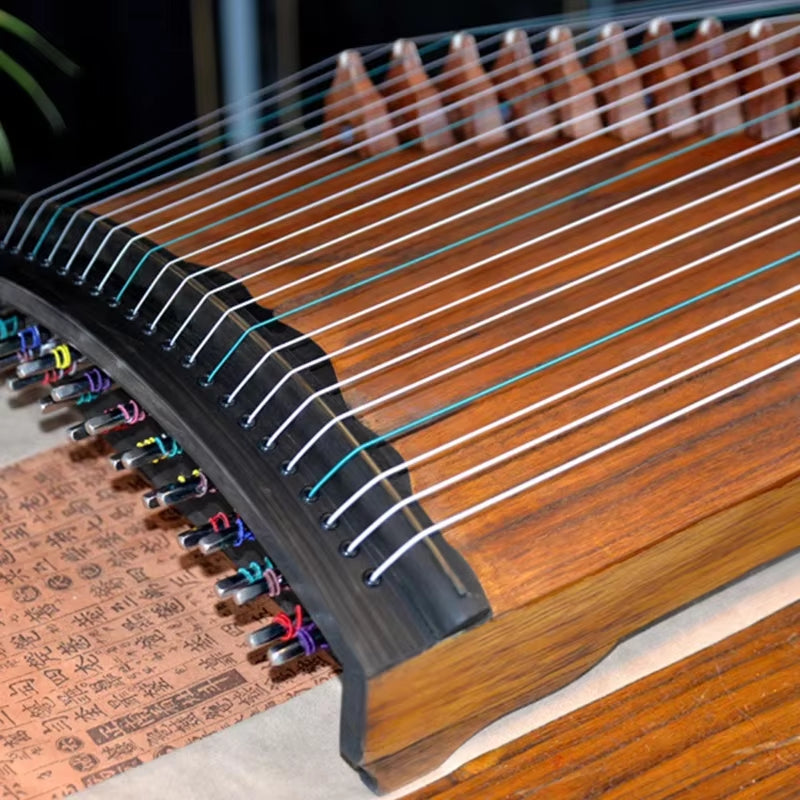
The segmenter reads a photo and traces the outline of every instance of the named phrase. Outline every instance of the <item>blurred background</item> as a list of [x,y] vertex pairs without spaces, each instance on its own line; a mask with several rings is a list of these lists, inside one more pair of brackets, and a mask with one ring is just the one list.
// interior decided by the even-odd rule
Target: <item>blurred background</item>
[[402,0],[388,3],[374,0],[78,0],[0,0],[0,10],[14,15],[39,32],[80,67],[79,74],[67,76],[26,43],[6,30],[0,30],[0,53],[5,52],[31,74],[50,97],[63,118],[65,130],[55,134],[29,97],[8,75],[0,74],[0,120],[11,146],[16,171],[0,176],[3,187],[27,192],[40,188],[226,103],[240,93],[251,91],[348,47],[390,41],[398,37],[425,34],[590,8],[604,14],[611,10],[611,0]]

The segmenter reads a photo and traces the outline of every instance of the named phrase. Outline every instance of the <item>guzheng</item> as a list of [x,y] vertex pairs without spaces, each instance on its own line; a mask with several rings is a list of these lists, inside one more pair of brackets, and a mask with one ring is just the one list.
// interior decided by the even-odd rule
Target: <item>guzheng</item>
[[[177,506],[195,526],[179,535],[184,547],[227,552],[234,566],[217,591],[241,603],[269,593],[285,611],[250,637],[274,666],[327,647],[342,666],[341,754],[378,789],[395,787],[439,763],[471,734],[502,714],[560,687],[592,666],[624,636],[797,547],[800,506],[800,239],[800,13],[730,4],[715,13],[645,8],[600,25],[576,16],[568,24],[520,24],[346,51],[252,96],[247,109],[222,109],[34,195],[2,199],[0,362],[15,385],[43,384],[43,409],[76,402],[87,414],[69,436],[109,435],[119,469],[141,469],[155,488],[144,496],[148,506]],[[227,139],[226,118],[256,112],[260,133],[244,143]]]

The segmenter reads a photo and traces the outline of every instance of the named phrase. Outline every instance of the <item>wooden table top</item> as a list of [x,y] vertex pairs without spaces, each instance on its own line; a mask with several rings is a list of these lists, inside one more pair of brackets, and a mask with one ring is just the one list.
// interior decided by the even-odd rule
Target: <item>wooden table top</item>
[[446,777],[409,796],[405,800],[503,800],[613,798],[697,798],[703,800],[738,798],[800,798],[800,603],[796,603],[718,643],[464,765]]

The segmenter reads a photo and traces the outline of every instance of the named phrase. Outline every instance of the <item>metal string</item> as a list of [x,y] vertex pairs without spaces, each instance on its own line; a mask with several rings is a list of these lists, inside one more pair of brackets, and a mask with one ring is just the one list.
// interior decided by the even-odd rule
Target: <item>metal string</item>
[[[504,344],[478,354],[412,383],[398,388],[331,419],[313,435],[288,463],[287,470],[293,471],[300,460],[327,431],[345,419],[403,394],[434,382],[438,379],[504,350],[524,340],[549,332],[679,275],[686,273],[744,245],[763,239],[800,221],[800,217],[795,217],[721,249],[689,262],[649,280],[605,298]],[[315,496],[325,483],[359,453],[377,444],[421,426],[540,372],[543,368],[539,365],[434,411],[358,446],[341,459],[313,487],[310,494]],[[610,337],[603,337],[570,353],[571,357],[608,341]],[[629,330],[629,326],[609,336],[613,339]],[[563,356],[548,363],[548,367],[566,360]],[[739,216],[753,209],[747,206],[733,216]],[[780,194],[784,195],[800,189],[800,184]],[[766,198],[757,205],[766,206],[772,199]],[[760,274],[764,269],[747,275]],[[723,287],[737,284],[729,282]]]
[[[571,386],[508,414],[469,432],[384,470],[359,487],[324,520],[327,528],[335,527],[342,515],[373,487],[395,475],[500,428],[508,424],[554,404],[614,377],[685,344],[783,300],[800,291],[800,283],[771,296],[630,359]],[[358,538],[352,541],[349,547],[350,553],[363,541],[363,532]]]
[[384,573],[406,553],[417,544],[432,534],[450,527],[534,487],[637,439],[653,431],[733,394],[795,364],[800,363],[800,352],[750,376],[702,398],[656,420],[639,427],[617,438],[549,470],[520,483],[481,502],[474,504],[415,534],[371,572],[367,582],[371,585],[377,585]]
[[[784,163],[660,214],[577,249],[525,270],[504,280],[466,295],[437,308],[347,345],[334,352],[294,367],[285,374],[246,418],[248,423],[252,422],[268,402],[293,375],[388,335],[493,292],[627,236],[775,174],[800,162],[799,157]],[[349,384],[453,340],[597,277],[605,275],[637,260],[718,225],[728,220],[728,215],[604,267],[546,293],[532,298],[402,354],[316,392],[315,397],[340,389]],[[726,166],[741,158],[748,157],[776,142],[764,142],[696,170],[537,237],[534,241],[538,244],[643,200]],[[267,440],[267,446],[272,447],[277,439],[303,409],[299,407]],[[467,268],[472,269],[495,260],[497,256],[492,256]],[[781,136],[781,140],[796,136],[800,131],[794,130]],[[530,246],[528,241],[518,249]]]
[[[320,130],[321,125],[290,136],[258,150],[194,175],[180,182],[146,195],[126,204],[109,210],[94,218],[75,247],[63,271],[68,273],[72,264],[94,227],[101,221],[167,194],[181,190],[195,183],[243,163],[265,155],[313,135]],[[281,123],[274,128],[262,131],[238,143],[229,145],[200,158],[187,165],[183,165],[103,199],[106,204],[168,179],[183,172],[194,170],[201,164],[215,160],[238,147],[255,143],[282,130],[291,128],[309,121],[325,112],[321,109],[316,109],[290,121]],[[206,192],[200,192],[188,196],[115,226],[96,249],[94,259],[99,254],[113,233],[122,228],[132,225],[148,216],[167,210],[177,204],[201,196]],[[91,210],[93,204],[88,204],[76,210],[51,250],[48,260],[52,261],[73,222],[81,213]],[[294,87],[294,92],[299,93],[319,83],[330,80],[330,74],[326,74]],[[291,110],[293,105],[261,117],[257,122],[262,123]],[[323,91],[294,105],[302,106],[324,97],[327,91]],[[270,98],[242,113],[277,103],[280,98]],[[382,72],[386,67],[379,67],[366,74]],[[371,52],[363,57],[369,59],[378,55]],[[216,184],[212,190],[219,190],[224,184]],[[245,173],[234,178],[241,179],[252,173]],[[340,102],[332,104],[329,108],[335,108]],[[219,137],[206,145],[225,138]],[[86,278],[87,268],[81,277]],[[274,167],[280,162],[274,162],[270,166]]]
[[[384,277],[398,272],[410,266],[456,248],[572,200],[613,184],[627,177],[723,138],[730,136],[742,129],[749,127],[762,118],[752,119],[741,126],[728,130],[608,179],[512,218],[396,266],[305,303],[252,326],[242,333],[209,374],[207,380],[212,380],[234,352],[251,332],[329,300],[372,283]],[[533,186],[578,170],[583,165],[590,164],[647,140],[648,137],[642,137],[599,156],[568,168],[529,185]],[[759,90],[755,90],[734,101],[727,102],[695,115],[695,120],[717,112],[723,108],[765,93],[780,85],[790,82],[792,78],[788,77]],[[189,358],[194,359],[200,351],[205,346],[225,315],[222,315]],[[681,121],[649,135],[654,137],[686,123]],[[786,110],[781,108],[762,117],[769,118]],[[796,102],[785,107],[790,108],[800,103]]]
[[[93,198],[97,200],[105,192],[127,183],[136,178],[151,174],[159,169],[196,153],[210,146],[225,141],[227,134],[223,134],[212,139],[199,143],[157,163],[142,168],[133,173],[84,193],[73,199],[72,203],[80,203]],[[61,213],[68,207],[62,204],[52,214],[32,251],[32,256],[36,256]],[[146,161],[158,153],[150,153],[134,161],[121,166],[109,174],[120,172],[140,162]],[[258,122],[262,123],[279,116],[283,110],[279,109],[262,117]],[[263,101],[255,108],[260,108],[266,105],[278,103],[282,94]],[[322,75],[308,82],[310,85],[328,81],[329,75]],[[29,224],[28,231],[32,228],[45,206],[41,206]],[[244,108],[227,119],[233,119],[252,110]],[[294,104],[299,107],[318,98],[312,97]],[[75,211],[65,229],[69,229],[79,213]],[[206,129],[220,128],[227,120],[222,120]],[[175,147],[175,143],[161,150],[167,152]],[[191,169],[196,161],[180,168]],[[186,137],[189,141],[196,138],[199,134]],[[270,135],[271,131],[266,131],[259,136]],[[81,186],[66,192],[67,196]],[[63,199],[63,196],[55,196],[52,200]],[[133,186],[130,191],[135,191],[139,186]],[[159,174],[159,178],[165,178],[164,174]],[[378,67],[377,72],[386,68]],[[324,96],[324,92],[320,92],[319,97]],[[147,183],[150,185],[155,181],[151,180]],[[285,126],[281,124],[278,130]],[[292,92],[297,91],[293,87]]]
[[[174,345],[177,339],[206,300],[218,292],[272,271],[286,264],[308,256],[326,247],[357,235],[465,191],[563,151],[573,146],[579,146],[581,141],[605,135],[608,131],[624,125],[628,121],[621,121],[602,130],[539,156],[520,162],[488,176],[406,209],[348,234],[320,244],[218,287],[205,293],[170,340],[170,344]],[[525,137],[484,154],[435,175],[429,176],[409,185],[340,213],[332,217],[263,244],[202,269],[183,279],[149,326],[152,331],[167,309],[189,280],[212,270],[218,269],[246,256],[250,256],[316,228],[343,218],[371,206],[449,175],[485,160],[510,151],[530,141],[533,137]],[[146,290],[133,312],[137,314],[157,282],[171,266],[207,250],[280,222],[339,197],[415,167],[439,156],[431,154],[383,175],[342,191],[233,235],[180,258],[175,258],[166,264]],[[436,223],[357,255],[312,274],[292,284],[285,285],[228,309],[226,313],[232,313],[248,304],[292,287],[298,283],[306,282],[351,263],[361,257],[371,255],[395,244],[449,222],[459,217],[449,217]],[[628,99],[624,98],[551,127],[547,131],[554,131],[571,123],[625,103]],[[708,46],[702,42],[671,59],[667,59],[644,68],[640,72],[647,72]],[[663,81],[651,88],[656,89],[676,82],[708,69],[707,65],[689,71],[682,75]],[[594,95],[595,92],[626,79],[617,78],[577,96]],[[444,152],[448,153],[471,144],[468,140]],[[560,107],[572,101],[568,99],[551,105],[550,109]],[[726,56],[711,62],[715,64],[731,60],[734,56]],[[482,204],[460,215],[465,215],[484,208],[487,204]],[[509,198],[513,193],[495,198],[492,202],[500,202]],[[737,77],[730,77],[720,83],[732,82]],[[698,93],[713,88],[713,85],[694,92]],[[194,359],[199,351],[197,349],[190,357],[190,361]],[[676,98],[673,103],[682,102],[684,98]],[[755,48],[758,44],[748,47],[749,51]],[[782,60],[782,56],[776,58],[775,62]],[[516,192],[525,191],[524,186]],[[225,320],[223,315],[218,324]],[[791,34],[777,34],[783,37]],[[529,118],[538,112],[522,118]],[[746,72],[753,72],[753,67]],[[655,112],[651,109],[647,114]]]
[[[206,231],[347,174],[353,173],[387,157],[407,150],[424,140],[425,136],[420,136],[317,179],[222,218],[152,248],[142,256],[116,297],[118,302],[150,255]],[[149,293],[171,266],[287,219],[305,213],[310,209],[431,161],[475,144],[468,140],[435,152],[395,169],[285,214],[203,246],[168,262],[150,284],[134,310],[136,314]],[[312,170],[326,163],[340,160],[342,156],[356,152],[369,143],[395,135],[418,124],[417,120],[410,120],[360,142],[356,142],[316,160],[223,199],[214,204],[171,220],[140,234],[137,238],[144,237],[204,213],[213,208],[263,190],[273,184]],[[507,80],[470,96],[445,105],[441,110],[446,112],[464,105],[485,94],[493,94],[498,90],[516,83],[519,79],[513,76]],[[472,120],[489,112],[482,110],[439,128],[435,133],[462,128]],[[444,98],[485,79],[484,75],[440,92],[440,98]],[[116,258],[98,285],[101,290],[119,265],[126,249],[132,244],[133,239]],[[280,160],[285,161],[327,147],[323,141]],[[241,253],[223,262],[194,273],[193,277],[234,261],[247,254]],[[538,94],[563,82],[564,78],[537,89],[531,94]],[[405,109],[398,109],[387,114],[387,118],[401,117],[406,113]],[[414,87],[393,94],[388,100],[413,93]],[[495,75],[510,72],[515,67],[511,64],[496,71]],[[584,54],[597,48],[600,44],[594,44],[578,52]],[[573,57],[568,56],[555,61],[551,66],[565,63]],[[488,62],[494,54],[488,53],[480,59],[481,63]],[[260,172],[277,166],[268,164],[253,171]],[[354,131],[368,128],[369,122],[355,127]],[[383,104],[384,100],[380,99],[364,108]],[[422,115],[423,119],[438,112],[430,112]],[[434,82],[445,77],[444,73],[434,78]],[[274,246],[274,240],[263,247]]]
[[[29,206],[34,202],[62,189],[73,182],[82,180],[94,173],[132,156],[169,138],[178,135],[231,110],[235,106],[241,108],[239,100],[171,130],[31,195],[25,200],[15,216],[0,246],[5,248],[10,245],[11,238]],[[678,19],[696,9],[702,7],[702,3],[686,3],[675,5],[652,3],[643,3],[631,6],[626,15],[620,16],[620,21],[638,21],[642,14],[663,12],[673,19]],[[335,55],[250,94],[243,102],[248,103],[268,92],[273,92],[288,82],[294,83],[298,79],[319,70],[335,60]],[[597,19],[591,12],[524,21],[516,24],[532,28],[545,27],[556,22],[568,20],[572,25],[591,24]],[[775,2],[741,4],[734,15],[728,6],[713,7],[706,12],[733,18],[757,11],[773,11],[781,8],[783,4]],[[442,33],[414,38],[417,43],[431,41],[446,35]],[[486,26],[472,30],[477,35],[495,30],[498,26]],[[181,141],[188,141],[197,136],[202,136],[206,129],[202,129]],[[273,103],[285,96],[285,92],[273,98]],[[297,88],[293,86],[289,91],[297,92]],[[93,180],[102,180],[105,174]],[[78,186],[69,191],[78,191]],[[26,238],[31,226],[26,229]]]
[[[77,185],[49,197],[50,203],[63,199],[100,181],[107,181],[108,178],[158,155],[169,152],[210,132],[223,126],[227,120],[222,119],[199,130],[182,137],[174,142],[166,144]],[[224,135],[204,143],[185,149],[173,156],[148,167],[138,170],[133,174],[104,185],[88,193],[83,193],[72,202],[79,202],[90,197],[96,197],[106,191],[142,175],[149,174],[163,166],[190,155],[198,150],[224,140]],[[19,251],[24,244],[46,206],[44,201],[34,214],[17,246]],[[33,253],[37,252],[55,219],[66,206],[60,206],[54,213],[44,234],[40,237]],[[290,78],[284,78],[262,91],[271,91],[276,86],[296,79],[297,75]],[[234,119],[253,110],[249,108],[242,108],[227,119]],[[279,102],[287,93],[283,92],[265,101],[261,105],[272,102]],[[330,58],[317,65],[307,68],[303,73],[311,72],[323,64],[336,59]],[[197,123],[193,122],[180,127],[181,129],[193,127]],[[225,111],[239,104],[231,104],[220,110]],[[322,75],[315,82],[325,81],[327,76]],[[202,118],[213,116],[220,112],[214,111]],[[289,92],[295,92],[293,87]]]
[[[28,196],[17,212],[2,242],[2,247],[8,247],[12,236],[30,204],[46,196],[50,193],[61,189],[73,182],[82,180],[98,170],[105,169],[121,160],[126,159],[173,136],[179,135],[185,131],[191,131],[198,125],[202,124],[220,114],[224,114],[232,108],[232,104],[214,110],[180,126],[157,136],[126,151],[97,164]],[[329,61],[335,61],[335,55],[307,68],[296,74],[283,79],[256,92],[257,95],[273,90],[278,85],[288,80],[293,81],[303,74],[319,68]],[[192,134],[192,138],[203,133],[207,128]]]
[[401,509],[494,467],[626,406],[664,389],[714,365],[746,351],[794,328],[800,324],[800,317],[715,355],[679,372],[550,431],[525,442],[490,459],[433,484],[397,502],[373,521],[364,531],[351,542],[345,552],[347,556],[355,555],[357,548],[385,522]]
[[[182,280],[149,325],[150,330],[154,330],[163,315],[189,280],[275,246],[383,202],[511,151],[537,138],[537,134],[530,137],[525,137],[493,149],[447,169],[421,179],[312,224],[196,271]],[[190,312],[169,342],[173,345],[205,301],[218,292],[275,270],[280,267],[414,212],[496,179],[579,144],[574,142],[543,154],[517,163],[477,180],[400,211],[346,234],[324,242],[206,292]],[[424,156],[381,175],[372,178],[242,231],[181,257],[167,262],[146,289],[132,313],[138,314],[156,284],[172,266],[216,247],[304,213],[309,210],[415,168],[442,156],[473,145],[468,139],[444,150]],[[330,266],[304,278],[303,283],[340,268],[360,258],[367,256],[451,221],[458,217],[449,217],[436,223]],[[551,132],[624,103],[627,99],[621,99],[552,126],[543,132]],[[248,303],[263,299],[273,293],[291,288],[296,284],[287,284],[230,309],[232,313]],[[625,78],[616,78],[575,97],[586,96],[625,80]],[[624,120],[581,140],[592,139],[625,124]],[[573,98],[550,104],[548,110],[556,109],[572,102]],[[563,81],[557,81],[525,95],[536,94]],[[484,208],[483,204],[460,214],[463,216]],[[662,66],[660,62],[641,70],[647,72]],[[537,116],[538,111],[524,116],[519,122]],[[674,83],[682,78],[678,76],[660,84]],[[504,195],[490,202],[499,202],[506,199],[511,195]],[[671,63],[674,59],[664,59],[662,63]],[[706,45],[697,45],[694,50]],[[189,357],[194,359],[196,353]]]
[[[768,146],[789,137],[796,135],[796,131],[791,131],[774,138],[773,142],[765,141],[748,151],[742,151],[717,162],[713,162],[694,173],[690,173],[676,180],[664,185],[651,188],[640,195],[596,212],[589,216],[538,237],[518,247],[495,256],[460,269],[395,296],[378,304],[351,314],[306,334],[302,334],[267,351],[244,377],[229,396],[229,400],[233,401],[241,390],[270,356],[279,351],[293,346],[305,339],[310,338],[340,325],[346,324],[362,316],[375,313],[379,310],[419,292],[427,290],[434,286],[461,276],[466,272],[471,271],[498,257],[539,242],[603,215],[664,190],[697,175],[717,168],[722,165]],[[362,342],[347,346],[346,351],[361,344],[372,341],[390,332],[394,332],[420,318],[415,318],[408,322],[372,336]],[[252,423],[256,416],[277,390],[278,386],[271,389],[269,393],[248,416],[248,423]],[[488,291],[492,291],[529,274],[530,270],[491,287]],[[465,302],[485,292],[481,292],[466,296],[457,301],[441,308],[447,310],[462,302]],[[383,246],[360,254],[356,258],[371,254]],[[311,365],[306,364],[293,369],[292,374]],[[430,312],[421,318],[431,316],[434,312]]]

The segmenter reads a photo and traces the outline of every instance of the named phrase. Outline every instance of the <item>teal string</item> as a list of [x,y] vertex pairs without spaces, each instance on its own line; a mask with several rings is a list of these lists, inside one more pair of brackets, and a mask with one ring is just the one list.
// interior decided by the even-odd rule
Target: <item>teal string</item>
[[[228,138],[228,134],[221,135],[184,149],[176,154],[99,187],[72,199],[69,204],[61,204],[54,212],[37,242],[32,252],[32,256],[36,256],[53,226],[62,212],[71,206],[90,200],[108,191],[140,177],[150,174],[183,158],[191,156],[207,148],[223,142]],[[261,125],[283,114],[323,99],[327,93],[326,89],[322,91],[259,118],[256,123]],[[378,76],[389,69],[389,63],[366,72],[372,77]],[[420,49],[420,55],[431,49],[440,46],[441,39]],[[268,135],[271,131],[265,131],[263,135]]]
[[100,395],[96,393],[87,392],[81,395],[76,401],[76,405],[82,405],[90,403],[97,399]]
[[171,440],[171,445],[168,450],[164,440],[169,437],[157,436],[155,442],[163,457],[168,458],[174,457],[183,453],[182,449],[175,440]]
[[240,567],[237,572],[247,579],[250,584],[252,584],[263,578],[264,570],[274,569],[274,565],[269,558],[265,556],[263,566],[256,561],[251,561],[248,567]]
[[[485,109],[474,114],[446,125],[434,131],[400,144],[386,151],[361,160],[357,163],[338,170],[257,204],[198,228],[149,249],[142,256],[115,297],[115,302],[119,303],[124,294],[133,282],[148,258],[157,252],[167,250],[174,245],[221,225],[231,222],[283,200],[342,176],[389,156],[409,149],[420,143],[426,138],[441,132],[460,128],[481,115],[489,113],[489,109]],[[526,93],[520,97],[535,95],[566,82],[569,78],[563,78]],[[615,59],[607,59],[587,68],[587,74],[615,61]],[[699,23],[690,23],[675,31],[676,35],[690,32],[696,28]],[[632,55],[655,45],[655,40],[630,49]]]
[[776,110],[731,129],[714,135],[622,173],[571,193],[563,197],[494,225],[451,243],[440,247],[388,269],[288,310],[247,328],[237,339],[207,376],[207,381],[213,381],[220,370],[250,333],[327,301],[351,292],[415,265],[455,249],[571,201],[580,198],[661,164],[730,136],[762,120],[799,105],[799,100],[784,108]]
[[335,474],[360,453],[368,448],[424,425],[444,415],[457,410],[475,401],[491,395],[518,382],[649,324],[765,273],[782,265],[800,256],[800,250],[788,255],[674,305],[639,320],[583,345],[533,367],[483,390],[396,428],[381,436],[376,437],[358,446],[336,463],[310,490],[309,496],[316,496],[319,491]]
[[15,315],[0,320],[0,341],[10,338],[18,334],[19,328],[19,317]]

